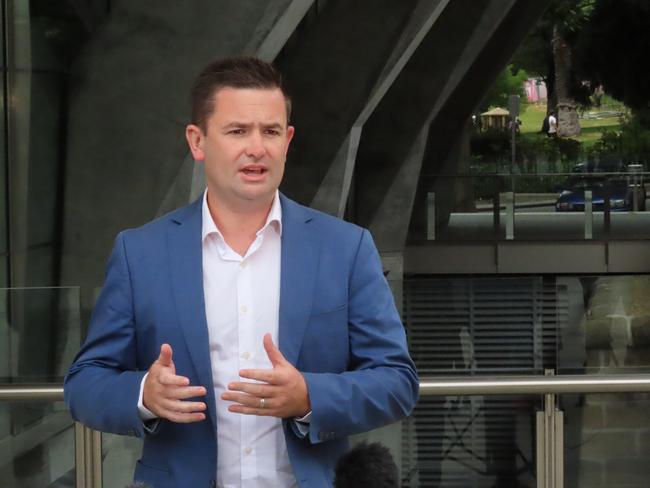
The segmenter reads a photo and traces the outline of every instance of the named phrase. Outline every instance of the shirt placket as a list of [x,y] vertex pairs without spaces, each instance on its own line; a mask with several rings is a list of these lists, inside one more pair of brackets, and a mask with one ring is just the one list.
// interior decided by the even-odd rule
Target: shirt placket
[[[239,264],[241,268],[237,285],[239,325],[238,329],[239,339],[239,369],[251,368],[253,364],[255,345],[255,306],[253,294],[253,273],[249,255]],[[255,416],[242,415],[240,427],[241,442],[240,451],[242,472],[242,487],[250,486],[257,477],[257,450],[254,442],[255,438]],[[242,378],[241,381],[250,381]]]

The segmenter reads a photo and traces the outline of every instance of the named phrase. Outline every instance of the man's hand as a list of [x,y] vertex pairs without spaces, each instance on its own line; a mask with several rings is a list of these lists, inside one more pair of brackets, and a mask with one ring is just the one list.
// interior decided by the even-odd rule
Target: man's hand
[[190,386],[189,378],[177,375],[172,358],[172,347],[167,344],[162,344],[159,357],[150,367],[143,388],[143,405],[160,418],[164,418],[174,422],[187,423],[201,421],[206,418],[203,412],[206,408],[205,402],[196,402],[184,401],[184,399],[206,395],[206,389],[201,386]]
[[284,357],[272,341],[271,335],[266,333],[263,340],[264,348],[274,369],[253,369],[240,371],[240,377],[259,381],[264,383],[234,382],[229,384],[229,390],[221,395],[222,400],[237,402],[229,407],[229,411],[248,415],[271,416],[282,418],[301,417],[307,414],[311,409],[306,382],[302,374],[291,364]]

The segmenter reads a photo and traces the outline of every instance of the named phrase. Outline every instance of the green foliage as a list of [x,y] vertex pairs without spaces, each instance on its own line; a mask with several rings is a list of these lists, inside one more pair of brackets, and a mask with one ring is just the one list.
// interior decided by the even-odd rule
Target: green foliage
[[588,159],[615,159],[627,163],[631,163],[642,162],[647,164],[650,159],[650,128],[642,121],[637,117],[631,117],[623,121],[618,130],[604,130],[599,140],[588,150],[587,155]]
[[[550,161],[556,163],[566,162],[569,168],[581,160],[582,146],[581,142],[573,139],[557,138],[551,138],[541,134],[527,134],[523,136],[516,136],[516,160],[521,165],[527,162],[541,160]],[[471,153],[475,161],[481,162],[480,165],[485,165],[489,162],[496,163],[510,162],[511,152],[510,133],[502,131],[487,131],[473,135],[471,142]]]
[[492,87],[488,92],[479,108],[479,112],[483,112],[492,107],[498,107],[507,108],[508,104],[508,97],[511,95],[519,95],[522,104],[526,103],[526,94],[523,83],[528,77],[527,73],[522,69],[514,69],[512,65],[508,65],[495,81]]
[[504,131],[500,131],[488,130],[488,131],[476,133],[472,138],[470,142],[470,148],[471,154],[483,161],[495,161],[509,160],[510,150],[510,137],[508,132]]
[[[589,79],[593,87],[602,85],[605,91],[635,110],[642,112],[650,109],[650,72],[647,68],[648,53],[650,49],[650,2],[635,0],[595,0],[595,4],[588,22],[580,33],[574,54],[577,68],[581,71],[583,79]],[[639,121],[650,126],[650,118],[639,117]]]

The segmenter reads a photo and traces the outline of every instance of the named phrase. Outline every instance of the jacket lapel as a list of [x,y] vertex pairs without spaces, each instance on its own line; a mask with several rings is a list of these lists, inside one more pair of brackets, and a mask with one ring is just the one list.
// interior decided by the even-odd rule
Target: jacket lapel
[[171,285],[179,318],[180,327],[184,336],[191,359],[202,385],[206,387],[208,409],[214,425],[216,426],[216,413],[209,347],[209,341],[204,299],[202,263],[202,244],[201,240],[202,228],[202,198],[199,199],[179,213],[173,221],[177,224],[168,231],[168,247],[172,281]]
[[281,194],[282,216],[281,284],[280,289],[279,320],[279,348],[287,360],[295,365],[297,361],[311,310],[314,297],[314,288],[318,265],[320,243],[310,228],[309,222],[312,218],[305,209]]

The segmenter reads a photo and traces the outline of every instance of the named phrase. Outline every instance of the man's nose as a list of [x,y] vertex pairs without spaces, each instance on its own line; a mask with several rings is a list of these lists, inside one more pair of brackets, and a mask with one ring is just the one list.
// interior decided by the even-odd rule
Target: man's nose
[[264,142],[262,137],[260,133],[256,131],[253,131],[247,141],[246,153],[248,157],[256,160],[260,159],[264,156],[265,152]]

